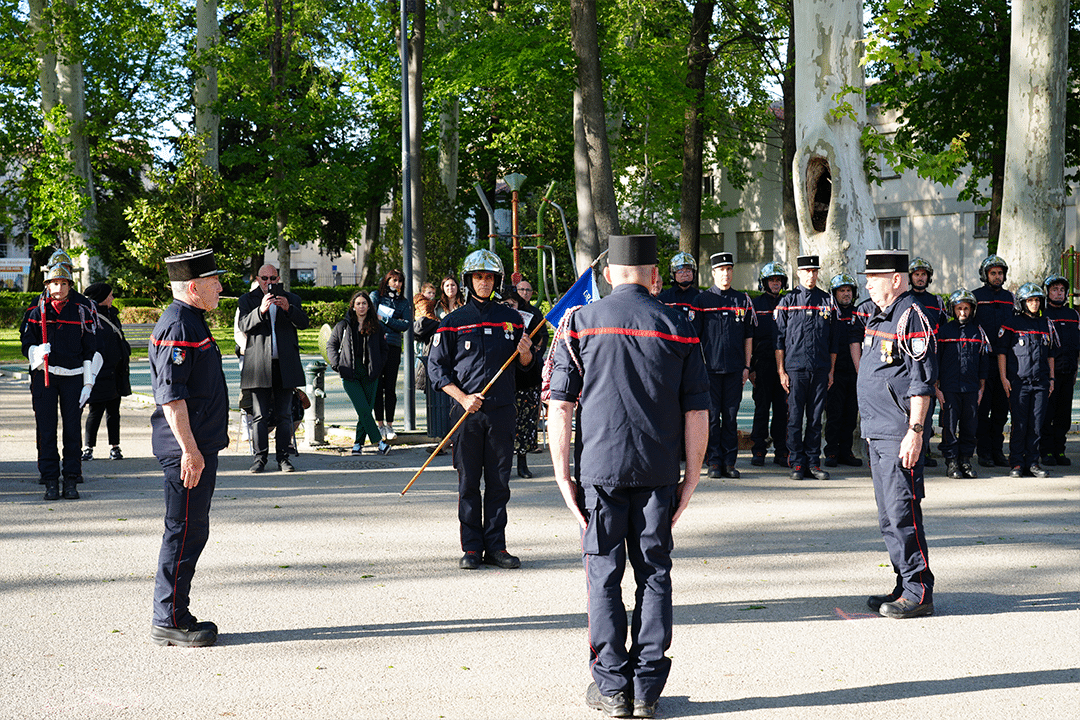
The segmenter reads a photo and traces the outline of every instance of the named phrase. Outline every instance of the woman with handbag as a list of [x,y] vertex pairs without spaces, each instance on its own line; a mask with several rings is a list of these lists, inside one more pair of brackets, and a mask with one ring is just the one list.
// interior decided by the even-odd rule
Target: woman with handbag
[[369,300],[385,333],[388,350],[381,374],[374,402],[374,416],[384,440],[396,440],[393,424],[397,401],[396,389],[402,354],[403,335],[410,328],[413,319],[409,300],[403,295],[404,275],[400,269],[392,269],[385,274],[377,289],[371,292]]
[[390,446],[381,434],[372,413],[382,371],[388,356],[387,340],[378,319],[377,313],[364,291],[358,291],[351,297],[345,318],[336,324],[327,343],[327,355],[332,369],[337,372],[358,416],[352,451],[352,455],[360,455],[365,434],[372,444],[377,444],[377,452],[381,455],[388,454]]

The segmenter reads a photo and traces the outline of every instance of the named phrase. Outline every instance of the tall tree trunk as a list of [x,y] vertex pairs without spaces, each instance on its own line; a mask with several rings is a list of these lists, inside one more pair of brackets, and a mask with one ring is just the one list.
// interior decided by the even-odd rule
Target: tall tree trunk
[[203,74],[196,79],[194,102],[196,132],[200,137],[204,148],[203,164],[216,173],[219,168],[219,135],[220,117],[213,107],[218,98],[218,75],[216,63],[207,56],[219,42],[220,32],[217,14],[218,8],[218,0],[195,0],[197,29],[196,44],[198,57],[197,61]]
[[403,270],[412,274],[411,290],[415,293],[427,276],[426,248],[423,215],[423,77],[423,61],[426,30],[426,11],[424,2],[418,2],[416,8],[409,44],[409,151],[412,170],[410,178],[411,192],[412,257]]
[[698,259],[700,249],[700,238],[702,195],[702,171],[704,148],[704,126],[703,111],[705,100],[705,82],[708,67],[712,59],[709,42],[712,26],[712,19],[715,3],[710,0],[694,3],[690,38],[687,50],[688,68],[685,82],[691,93],[691,99],[685,110],[682,171],[680,232],[679,249]]
[[55,44],[52,40],[51,25],[47,26],[45,16],[45,11],[47,0],[29,0],[28,25],[35,39],[35,45],[37,57],[38,78],[41,95],[40,104],[43,113],[47,114],[59,104],[59,95],[56,71],[56,53]]
[[[446,189],[450,203],[455,203],[458,180],[459,154],[459,137],[458,128],[460,109],[459,99],[455,96],[445,99],[439,117],[439,169],[441,182]],[[460,12],[454,0],[439,0],[438,25],[441,33],[454,32],[458,29]]]
[[774,246],[774,255],[781,259],[790,273],[799,252],[800,244],[799,222],[796,207],[793,178],[793,171],[796,148],[796,125],[795,78],[796,56],[795,25],[793,0],[788,0],[787,7],[789,22],[789,30],[786,59],[782,82],[783,106],[783,119],[781,125],[782,149],[782,202],[783,236],[779,252]]
[[574,130],[574,167],[576,202],[578,219],[574,261],[579,274],[600,254],[601,250],[594,219],[588,151],[585,133],[580,89],[575,87],[573,108]]
[[[796,149],[793,167],[795,198],[803,252],[820,255],[822,273],[825,277],[855,268],[866,249],[880,246],[874,208],[864,168],[864,154],[861,144],[861,131],[866,122],[863,69],[860,65],[863,15],[861,0],[799,0],[795,5],[796,54],[802,60],[795,67],[796,128]],[[835,97],[848,85],[857,91],[846,95],[853,108],[855,119],[832,116],[829,111],[836,106]]]
[[606,248],[609,235],[621,233],[614,190],[613,178],[607,134],[599,51],[596,0],[570,0],[572,45],[578,62],[578,82],[581,93],[583,127],[589,162],[589,172],[593,213],[600,248]]
[[[268,0],[263,4],[269,26],[273,29],[269,42],[269,64],[272,111],[270,135],[274,144],[280,144],[282,132],[281,126],[283,122],[282,99],[285,89],[292,46],[291,35],[286,35],[283,4],[284,0]],[[281,281],[287,291],[291,286],[291,250],[287,230],[289,214],[280,197],[281,190],[285,182],[285,169],[279,166],[275,173],[275,214],[277,261]]]
[[1001,224],[998,251],[1010,264],[1009,281],[1015,286],[1027,281],[1039,281],[1052,271],[1058,270],[1065,234],[1065,196],[1064,173],[1065,118],[1069,0],[1014,0],[1012,7],[1011,60],[1009,88],[1009,123],[1007,133]]
[[291,248],[287,230],[289,215],[287,210],[281,207],[276,214],[275,219],[276,229],[279,281],[283,283],[286,290],[291,289]]

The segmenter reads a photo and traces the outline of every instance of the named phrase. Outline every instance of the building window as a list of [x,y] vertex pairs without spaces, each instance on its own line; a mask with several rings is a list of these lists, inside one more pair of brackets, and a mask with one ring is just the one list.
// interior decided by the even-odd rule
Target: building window
[[705,175],[702,179],[702,197],[705,198],[713,197],[715,194],[715,181],[713,176],[709,175]]
[[883,218],[879,220],[879,226],[881,234],[882,248],[889,250],[898,250],[902,249],[901,234],[901,218]]
[[974,238],[989,238],[989,224],[990,214],[987,210],[983,212],[976,212],[974,220]]
[[744,231],[736,233],[737,255],[736,259],[740,262],[760,262],[773,258],[773,230],[760,230],[758,231]]

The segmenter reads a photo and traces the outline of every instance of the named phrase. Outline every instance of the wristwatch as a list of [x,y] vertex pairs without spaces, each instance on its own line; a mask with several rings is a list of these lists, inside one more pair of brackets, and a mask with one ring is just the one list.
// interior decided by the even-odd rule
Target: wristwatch
[[923,425],[921,423],[917,423],[913,425],[909,425],[909,429],[917,433],[922,433],[924,429]]

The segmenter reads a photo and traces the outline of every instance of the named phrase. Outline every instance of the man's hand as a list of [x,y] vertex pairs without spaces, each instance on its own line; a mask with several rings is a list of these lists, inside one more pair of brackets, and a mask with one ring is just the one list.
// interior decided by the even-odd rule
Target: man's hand
[[519,361],[524,367],[531,363],[533,355],[532,352],[532,342],[528,335],[523,334],[518,343],[517,350],[519,354]]
[[741,378],[741,382],[743,386],[750,378],[750,373],[749,369],[744,369]]
[[780,382],[785,392],[790,393],[790,380],[788,374],[782,370],[778,371]]
[[481,410],[485,398],[482,394],[476,393],[466,395],[462,400],[461,404],[464,410],[468,413],[474,413]]
[[756,372],[748,372],[747,378],[751,384],[751,385],[756,387]]
[[30,346],[28,350],[28,355],[31,370],[36,370],[44,364],[46,357],[51,353],[51,343],[42,343],[42,344]]
[[1011,383],[1006,379],[1002,377],[1002,385],[1005,392],[1007,398],[1011,397]]
[[[943,393],[939,388],[935,388],[935,393],[938,401],[941,406],[944,406],[945,400]],[[981,401],[981,395],[980,398]]]
[[828,375],[828,378],[827,389],[831,389],[834,383],[834,372],[830,371]]
[[201,453],[196,449],[189,452],[185,450],[181,457],[181,479],[185,488],[191,489],[197,486],[201,478],[201,474],[205,467],[205,460]]
[[917,433],[909,428],[901,442],[900,448],[898,456],[901,462],[902,467],[909,469],[913,468],[916,464],[922,451],[923,443],[923,437],[922,433]]

